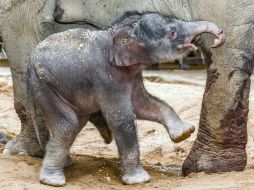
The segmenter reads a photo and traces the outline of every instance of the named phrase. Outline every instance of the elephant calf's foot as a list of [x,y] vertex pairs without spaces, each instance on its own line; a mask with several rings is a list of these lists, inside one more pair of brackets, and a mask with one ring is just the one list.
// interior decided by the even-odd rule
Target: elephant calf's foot
[[191,136],[191,134],[195,131],[195,127],[193,125],[185,124],[181,124],[174,127],[174,128],[169,130],[170,137],[173,142],[178,143],[186,139]]
[[65,177],[63,171],[61,170],[57,170],[53,171],[51,170],[49,171],[42,169],[42,171],[41,171],[39,179],[41,183],[48,185],[55,186],[64,186],[66,183]]
[[4,149],[3,154],[10,155],[16,155],[14,154],[21,155],[27,155],[37,157],[43,157],[43,152],[38,144],[36,139],[31,139],[18,136],[12,140],[8,141]]
[[129,172],[123,175],[122,180],[124,184],[128,184],[128,185],[141,183],[145,183],[150,181],[150,177],[148,173],[144,170],[142,166],[138,167],[135,171],[131,172]]

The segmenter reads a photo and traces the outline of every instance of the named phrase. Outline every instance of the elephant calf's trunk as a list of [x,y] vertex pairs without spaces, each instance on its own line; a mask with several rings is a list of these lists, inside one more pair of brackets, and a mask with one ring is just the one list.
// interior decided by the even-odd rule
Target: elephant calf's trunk
[[200,35],[202,33],[210,33],[216,36],[218,38],[216,39],[215,39],[213,44],[212,47],[215,48],[221,46],[225,41],[225,36],[223,30],[218,27],[218,26],[211,22],[205,21],[199,21],[192,23],[194,22],[189,23],[189,26],[191,26],[193,32],[192,33],[189,39],[191,41],[198,35]]

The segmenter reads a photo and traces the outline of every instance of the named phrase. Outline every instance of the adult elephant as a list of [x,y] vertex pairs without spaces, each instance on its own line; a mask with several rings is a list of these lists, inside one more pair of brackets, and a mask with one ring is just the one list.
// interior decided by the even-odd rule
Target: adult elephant
[[[13,79],[15,102],[15,108],[21,120],[21,133],[6,145],[5,152],[13,154],[22,153],[33,155],[41,155],[41,150],[36,140],[34,132],[31,126],[31,121],[28,116],[25,80],[25,72],[27,67],[29,54],[39,41],[52,33],[76,26],[83,22],[87,23],[86,27],[103,27],[107,26],[126,11],[132,10],[143,11],[156,11],[185,20],[207,20],[215,22],[224,29],[227,37],[225,45],[211,52],[206,51],[209,63],[207,81],[203,101],[198,134],[193,146],[183,165],[183,173],[187,174],[193,171],[206,171],[210,172],[240,170],[244,168],[247,160],[245,148],[247,141],[247,129],[248,101],[250,86],[250,76],[253,70],[254,58],[254,4],[252,0],[227,0],[223,1],[217,0],[123,0],[119,1],[111,0],[7,0],[1,2],[0,19],[1,31],[10,63]],[[43,120],[38,116],[41,139],[46,142],[49,134],[45,129]]]

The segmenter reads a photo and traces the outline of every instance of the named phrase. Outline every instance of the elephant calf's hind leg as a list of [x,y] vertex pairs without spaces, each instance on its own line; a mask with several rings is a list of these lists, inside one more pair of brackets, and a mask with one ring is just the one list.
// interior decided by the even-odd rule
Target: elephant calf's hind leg
[[112,134],[108,126],[106,121],[105,121],[104,117],[101,112],[97,112],[97,113],[92,114],[89,119],[90,123],[91,121],[99,131],[101,135],[105,141],[106,144],[110,144],[111,143],[113,139],[112,138]]
[[[71,164],[71,160],[68,156],[69,150],[75,138],[82,128],[88,121],[89,117],[82,118],[82,121],[79,119],[73,109],[66,104],[62,99],[49,90],[48,89],[47,94],[43,92],[42,93],[38,91],[38,103],[42,109],[45,116],[45,120],[48,128],[50,132],[51,136],[46,148],[46,154],[44,158],[42,167],[39,178],[41,183],[50,185],[55,186],[63,186],[66,182],[65,177],[63,172],[63,168]],[[46,101],[50,104],[45,104]]]
[[80,127],[77,119],[73,118],[69,119],[57,117],[58,121],[53,123],[55,124],[50,126],[50,130],[52,134],[52,136],[47,146],[46,155],[44,159],[42,168],[40,174],[40,182],[46,184],[54,186],[63,186],[66,182],[65,177],[63,172],[63,168],[68,166],[71,161],[70,157],[68,156],[69,150],[75,138],[82,127]]

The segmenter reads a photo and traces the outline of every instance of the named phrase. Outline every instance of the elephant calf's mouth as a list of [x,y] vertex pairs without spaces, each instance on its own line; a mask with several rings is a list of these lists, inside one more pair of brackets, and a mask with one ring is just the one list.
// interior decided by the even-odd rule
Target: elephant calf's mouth
[[[187,50],[191,50],[195,51],[199,48],[197,46],[192,43],[194,43],[194,39],[199,35],[202,33],[195,33],[195,34],[188,38],[187,39],[184,44],[180,44],[176,47],[179,49],[183,50],[183,51]],[[221,45],[225,43],[225,36],[223,31],[221,30],[217,33],[216,33],[208,31],[205,33],[210,33],[216,36],[218,38],[214,39],[213,45],[210,47],[215,48],[220,47]]]

